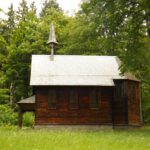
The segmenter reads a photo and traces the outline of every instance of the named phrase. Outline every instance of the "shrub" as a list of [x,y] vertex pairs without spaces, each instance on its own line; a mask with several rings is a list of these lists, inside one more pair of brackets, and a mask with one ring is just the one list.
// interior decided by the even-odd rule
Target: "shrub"
[[23,125],[25,126],[29,126],[33,127],[34,125],[34,114],[30,112],[26,112],[25,114],[24,112],[23,119]]
[[142,87],[142,104],[143,116],[144,122],[145,124],[149,124],[150,126],[150,85],[148,84],[143,84]]
[[16,112],[14,112],[12,108],[10,106],[6,105],[0,105],[0,125],[6,125],[4,124],[11,125],[16,125],[17,123],[18,117],[16,116],[18,116]]
[[10,98],[9,94],[9,90],[8,89],[4,89],[0,88],[0,104],[7,104],[9,101],[9,96]]

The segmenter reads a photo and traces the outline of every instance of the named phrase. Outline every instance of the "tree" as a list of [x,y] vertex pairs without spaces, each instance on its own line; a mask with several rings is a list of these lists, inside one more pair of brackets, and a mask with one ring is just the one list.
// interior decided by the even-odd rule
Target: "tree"
[[6,47],[7,43],[6,42],[2,35],[0,35],[0,104],[8,103],[9,99],[9,92],[6,82],[5,70],[3,70],[3,64],[7,63],[6,62],[6,54],[7,56]]
[[15,13],[13,9],[13,4],[11,3],[10,7],[7,9],[9,10],[7,14],[8,18],[7,23],[6,21],[7,27],[7,31],[4,32],[7,33],[7,38],[6,39],[9,44],[10,42],[10,37],[13,32],[15,24]]
[[37,10],[36,7],[35,2],[32,2],[30,6],[30,11],[32,11],[35,15]]
[[32,46],[31,48],[33,41],[34,43],[36,29],[38,20],[37,18],[34,4],[32,4],[30,11],[26,4],[26,1],[23,0],[19,7],[19,11],[17,12],[19,16],[17,19],[16,25],[15,25],[13,33],[11,35],[10,41],[11,41],[7,48],[8,54],[7,59],[7,63],[3,65],[3,69],[7,72],[5,72],[10,89],[10,103],[13,107],[17,101],[22,98],[27,97],[31,94],[31,89],[29,86],[29,76],[31,59],[31,55],[33,51]]
[[26,21],[26,15],[28,14],[29,8],[28,8],[26,0],[22,0],[22,2],[20,4],[18,8],[17,14],[17,18],[18,22],[20,19],[24,21]]
[[59,4],[55,1],[57,0],[45,0],[43,4],[43,6],[42,10],[40,14],[40,17],[48,16],[48,13],[49,9],[53,8],[54,9],[60,12],[62,12],[62,10],[59,6]]
[[100,43],[101,41],[100,37],[98,34],[94,23],[89,20],[87,16],[81,13],[78,13],[76,16],[76,17],[71,18],[66,28],[67,31],[65,32],[66,34],[64,41],[65,45],[63,51],[66,54],[70,54],[81,55],[85,54],[88,55],[100,55],[105,54],[105,50],[103,48]]
[[7,79],[5,75],[5,70],[3,68],[4,64],[8,63],[7,62],[7,53],[8,55],[7,46],[7,41],[5,39],[5,27],[6,27],[4,22],[3,20],[0,24],[0,34],[1,32],[0,37],[0,104],[8,103],[9,99],[9,92],[6,80]]

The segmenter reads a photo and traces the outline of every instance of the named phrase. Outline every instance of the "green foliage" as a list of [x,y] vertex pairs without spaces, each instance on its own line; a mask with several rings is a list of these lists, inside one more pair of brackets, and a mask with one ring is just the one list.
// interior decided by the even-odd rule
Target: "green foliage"
[[26,0],[22,0],[18,8],[17,15],[17,20],[20,20],[27,21],[26,18],[27,13],[28,15],[28,11],[29,9],[27,5],[27,1]]
[[16,125],[17,123],[17,118],[18,120],[17,115],[18,117],[17,113],[14,112],[12,108],[9,107],[11,106],[5,105],[0,105],[0,125],[6,125],[4,124],[11,125]]
[[9,94],[9,90],[7,89],[0,89],[0,104],[8,104],[9,102],[9,97],[10,99]]
[[67,30],[66,34],[65,32],[67,38],[64,41],[64,45],[65,45],[61,51],[65,54],[84,55],[82,54],[89,55],[97,55],[104,54],[104,52],[102,49],[101,45],[99,44],[100,42],[99,35],[98,37],[97,32],[95,28],[94,24],[89,21],[87,16],[79,14],[74,18],[70,19],[70,20],[66,28]]
[[23,119],[23,126],[32,127],[34,126],[34,114],[29,112],[25,113],[24,112]]
[[143,84],[142,91],[142,97],[143,111],[143,115],[144,123],[146,124],[150,124],[150,86],[147,84]]
[[[17,125],[18,121],[18,113],[13,110],[10,106],[6,105],[0,105],[0,125]],[[23,115],[23,126],[29,127],[33,127],[34,123],[34,114],[29,112],[25,113]]]
[[8,14],[7,12],[8,18],[6,22],[6,26],[5,35],[7,43],[8,43],[12,42],[10,41],[10,37],[13,32],[15,24],[15,11],[13,9],[13,5],[12,3],[8,9]]
[[41,9],[40,17],[48,16],[49,14],[49,10],[51,9],[55,9],[57,11],[62,12],[62,10],[59,6],[59,4],[55,1],[57,0],[45,0],[43,4],[42,11]]
[[6,77],[5,73],[5,69],[3,67],[7,62],[7,54],[8,56],[7,46],[6,35],[4,22],[0,24],[0,28],[1,32],[0,37],[0,104],[8,104],[9,100],[9,89],[7,85],[6,84],[7,77]]

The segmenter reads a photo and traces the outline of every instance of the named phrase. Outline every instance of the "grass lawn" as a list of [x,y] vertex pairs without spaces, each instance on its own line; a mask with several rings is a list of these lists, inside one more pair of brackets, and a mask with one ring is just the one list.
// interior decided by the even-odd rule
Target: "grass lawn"
[[126,130],[113,131],[113,130],[90,131],[73,131],[69,130],[59,131],[53,130],[55,131],[49,130],[36,130],[27,128],[19,129],[16,127],[0,127],[0,150],[150,150],[150,127],[146,127],[142,129]]

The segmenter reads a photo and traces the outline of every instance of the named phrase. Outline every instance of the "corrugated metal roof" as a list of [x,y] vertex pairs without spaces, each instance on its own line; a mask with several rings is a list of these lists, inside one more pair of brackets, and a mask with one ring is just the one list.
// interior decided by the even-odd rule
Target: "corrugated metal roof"
[[63,55],[56,55],[55,54],[53,62],[50,58],[50,55],[33,55],[32,58],[31,72],[31,76],[30,85],[34,86],[39,85],[87,85],[96,86],[94,85],[101,86],[114,86],[113,78],[114,79],[126,79],[129,77],[120,75],[118,58],[115,56],[93,56]]

